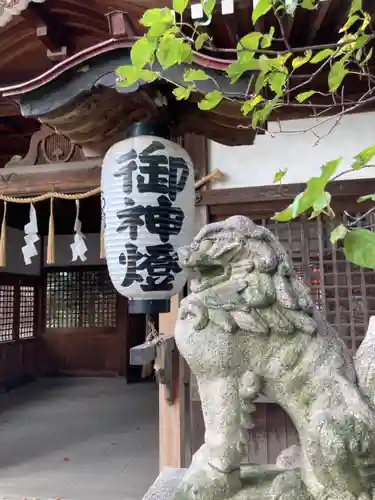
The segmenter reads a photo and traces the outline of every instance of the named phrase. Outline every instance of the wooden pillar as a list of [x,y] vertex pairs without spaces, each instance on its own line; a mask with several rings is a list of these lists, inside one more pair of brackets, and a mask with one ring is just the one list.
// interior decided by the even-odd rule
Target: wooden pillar
[[[176,349],[173,354],[173,372],[174,376],[173,385],[174,400],[172,405],[168,404],[167,399],[167,392],[164,385],[159,385],[159,465],[161,471],[166,467],[180,467],[184,464],[182,462],[183,450],[183,438],[181,412],[183,411],[183,401],[181,397],[180,384],[180,356]],[[179,304],[179,296],[175,295],[171,301],[171,312],[159,315],[159,331],[166,337],[173,336],[174,330]]]
[[[192,440],[191,431],[191,406],[190,383],[190,370],[176,349],[173,354],[174,391],[174,401],[172,406],[168,404],[165,386],[160,385],[159,396],[159,462],[160,470],[166,467],[185,467],[189,465],[191,457],[191,444]],[[187,133],[182,139],[181,144],[187,150],[193,161],[196,178],[199,179],[207,173],[207,141],[205,137]],[[170,313],[159,315],[159,331],[166,336],[173,336],[179,304],[179,297],[175,296],[172,300]],[[202,213],[198,214],[198,220],[202,221]]]

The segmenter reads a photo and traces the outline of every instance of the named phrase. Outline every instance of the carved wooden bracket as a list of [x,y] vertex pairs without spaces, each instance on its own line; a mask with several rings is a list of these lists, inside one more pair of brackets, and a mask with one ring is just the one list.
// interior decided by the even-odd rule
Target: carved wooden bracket
[[85,160],[85,156],[82,149],[79,145],[73,143],[70,139],[63,135],[58,134],[50,127],[46,125],[42,125],[40,129],[32,135],[30,142],[29,151],[23,159],[21,156],[14,156],[5,166],[5,168],[11,166],[40,165],[58,163],[65,163]]

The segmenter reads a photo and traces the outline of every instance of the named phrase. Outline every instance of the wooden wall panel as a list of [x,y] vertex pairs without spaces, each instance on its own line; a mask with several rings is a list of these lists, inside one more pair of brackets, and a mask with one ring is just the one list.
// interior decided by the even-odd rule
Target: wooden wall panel
[[276,404],[270,403],[256,403],[256,411],[254,415],[254,428],[249,431],[249,439],[248,454],[246,458],[247,462],[258,464],[263,464],[267,463],[274,464],[277,458],[282,451],[293,444],[298,442],[297,434],[291,421],[282,408]]
[[44,279],[45,297],[44,301],[46,314],[41,341],[41,357],[43,361],[43,373],[51,375],[64,374],[79,376],[114,376],[126,374],[128,321],[127,302],[117,295],[109,279],[107,269],[103,266],[89,267],[81,266],[73,268],[52,268],[45,271]]
[[0,362],[1,366],[0,371],[0,390],[8,390],[34,379],[38,374],[38,370],[37,361],[38,355],[37,351],[38,347],[36,339],[31,339],[20,342],[6,343],[0,345]]
[[43,336],[42,347],[44,354],[44,372],[51,375],[62,374],[80,376],[115,376],[123,374],[123,363],[124,353],[122,347],[122,339],[120,333],[116,331],[91,329],[75,330],[58,329],[54,330],[46,330]]
[[[39,330],[37,326],[37,305],[40,294],[41,282],[39,278],[1,273],[0,280],[0,390],[8,390],[35,378],[39,373]],[[22,289],[22,301],[20,301],[21,291]]]

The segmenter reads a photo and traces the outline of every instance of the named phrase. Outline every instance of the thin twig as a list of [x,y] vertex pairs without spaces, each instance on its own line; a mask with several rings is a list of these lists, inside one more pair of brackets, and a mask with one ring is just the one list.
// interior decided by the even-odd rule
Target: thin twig
[[292,48],[286,35],[284,28],[283,21],[280,16],[277,10],[278,9],[274,9],[274,14],[278,22],[283,40],[285,45],[288,52],[292,52]]

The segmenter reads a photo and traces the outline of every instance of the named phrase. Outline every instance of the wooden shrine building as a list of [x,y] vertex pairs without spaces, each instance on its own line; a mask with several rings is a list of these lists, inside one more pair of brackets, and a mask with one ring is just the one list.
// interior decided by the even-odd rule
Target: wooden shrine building
[[[229,146],[248,146],[245,160],[252,155],[255,131],[249,127],[252,119],[242,116],[239,103],[224,100],[213,111],[203,112],[196,107],[197,95],[178,103],[171,94],[174,86],[183,84],[184,65],[165,71],[157,82],[116,89],[116,68],[130,62],[130,47],[143,32],[139,20],[146,8],[165,6],[160,0],[58,0],[30,1],[25,10],[15,9],[18,0],[0,2],[0,194],[2,199],[0,217],[8,228],[6,241],[0,249],[5,266],[0,274],[0,386],[9,387],[22,380],[47,374],[100,375],[122,375],[131,380],[142,375],[129,366],[128,353],[130,348],[144,341],[147,328],[145,317],[128,316],[125,299],[117,295],[111,285],[100,248],[101,217],[100,182],[102,158],[110,146],[120,139],[132,123],[166,116],[170,118],[174,136],[187,150],[193,161],[197,181],[217,168],[230,177],[241,161],[229,153]],[[308,280],[326,310],[341,297],[341,290],[351,280],[360,291],[361,301],[365,304],[363,325],[371,312],[375,314],[373,273],[355,275],[324,242],[324,228],[302,221],[285,226],[282,236],[298,257],[302,276]],[[189,369],[173,350],[173,405],[167,403],[169,387],[160,386],[160,465],[186,465],[203,438],[199,399]],[[280,189],[273,186],[239,185],[227,189],[224,180],[218,189],[203,188],[197,195],[197,225],[241,213],[267,224],[274,211],[285,206],[301,188],[300,179]],[[324,0],[316,11],[297,13],[294,19],[286,19],[285,28],[295,47],[329,42],[336,27],[341,26],[350,4],[349,0]],[[234,3],[234,14],[221,15],[220,1],[207,31],[217,47],[235,48],[238,39],[253,29],[251,22],[252,0],[239,0]],[[270,402],[259,400],[259,425],[282,430],[285,445],[296,441],[294,428],[283,412]],[[222,72],[231,61],[227,51],[194,55],[194,64],[210,73],[224,89],[229,86]],[[356,195],[366,194],[375,181],[358,179],[337,184],[333,190],[339,194],[338,208],[348,207]],[[87,239],[87,265],[71,265],[70,249],[77,217],[77,199],[79,203],[79,219]],[[21,250],[26,244],[24,229],[31,219],[30,205],[35,206],[38,234],[31,266],[25,266]],[[171,312],[152,319],[162,333],[172,335],[178,300],[175,296]],[[353,349],[358,342],[356,311],[347,304],[347,336]],[[306,117],[307,110],[284,109],[276,118],[286,120]],[[355,99],[367,82],[355,81],[347,88],[347,95]],[[332,323],[341,324],[339,307],[334,306]],[[365,8],[375,17],[375,3],[367,0]],[[232,91],[239,93],[246,83],[240,79]],[[212,81],[201,82],[208,91]],[[323,88],[326,80],[314,82]],[[261,21],[267,30],[268,17]],[[216,166],[213,157],[223,163]],[[300,242],[313,240],[309,246]],[[56,193],[51,203],[50,192]],[[343,284],[337,274],[345,277]]]

